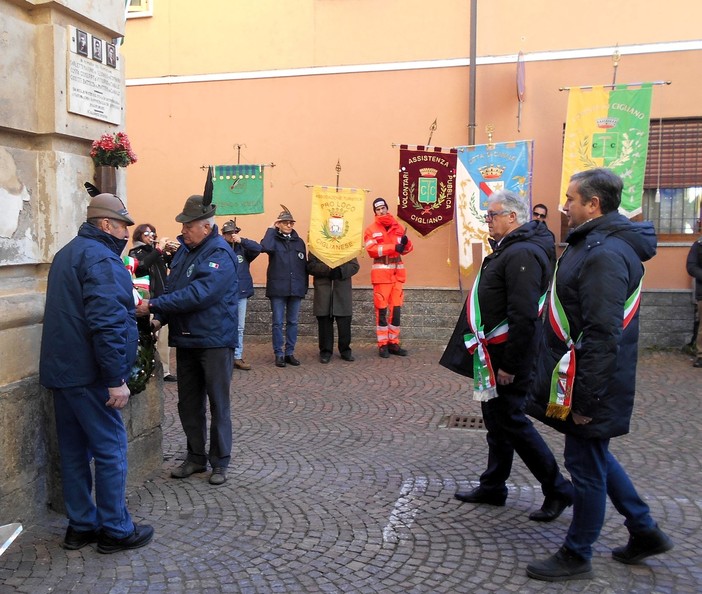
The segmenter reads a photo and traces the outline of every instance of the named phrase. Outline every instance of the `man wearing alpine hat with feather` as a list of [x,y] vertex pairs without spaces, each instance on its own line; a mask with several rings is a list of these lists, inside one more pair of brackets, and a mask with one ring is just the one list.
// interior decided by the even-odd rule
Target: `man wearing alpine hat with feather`
[[[212,202],[212,185],[209,173],[204,195],[192,195],[186,201],[182,212],[176,216],[176,221],[182,223],[182,235],[177,238],[182,245],[173,258],[165,293],[138,306],[137,314],[153,313],[156,330],[163,324],[169,324],[169,345],[176,348],[178,387],[178,411],[187,440],[187,455],[185,461],[170,473],[173,478],[183,478],[206,471],[208,459],[212,468],[209,484],[220,485],[226,482],[232,444],[232,427],[230,411],[230,386],[234,362],[234,350],[237,345],[237,316],[238,284],[236,256],[220,234],[214,220],[216,207]],[[206,398],[209,398],[211,415],[209,451],[206,450]]]

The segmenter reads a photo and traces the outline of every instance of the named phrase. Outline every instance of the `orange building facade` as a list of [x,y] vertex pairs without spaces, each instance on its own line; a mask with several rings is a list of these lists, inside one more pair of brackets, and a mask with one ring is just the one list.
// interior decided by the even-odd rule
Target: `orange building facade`
[[[181,228],[174,220],[188,195],[203,192],[206,165],[265,164],[265,214],[238,217],[243,235],[258,240],[285,204],[295,214],[299,234],[308,236],[312,185],[337,185],[336,162],[340,163],[339,186],[368,189],[365,224],[370,223],[372,198],[382,196],[395,205],[398,188],[398,143],[424,145],[448,147],[469,145],[471,0],[446,0],[431,4],[414,0],[211,0],[206,8],[180,0],[148,0],[143,18],[128,18],[121,54],[126,60],[127,130],[140,160],[125,172],[130,209],[137,221],[155,224],[161,237],[175,237]],[[613,3],[595,0],[579,9],[569,2],[493,0],[477,2],[476,34],[475,144],[488,142],[487,127],[494,129],[492,141],[534,140],[532,200],[549,206],[549,226],[562,241],[565,234],[559,215],[562,145],[569,87],[616,83],[668,81],[654,87],[651,120],[702,117],[702,88],[697,80],[702,67],[702,5],[696,0],[680,0],[673,12],[663,3],[646,0]],[[406,260],[409,287],[458,288],[456,229],[449,224],[424,239],[410,231],[416,249]],[[646,266],[645,291],[689,291],[690,280],[685,271],[685,258],[698,230],[689,224],[677,233],[659,235],[659,254]],[[518,53],[522,51],[525,64],[525,92],[519,121],[516,79]],[[364,255],[355,285],[370,285],[370,262]],[[265,283],[265,257],[253,262],[254,283]],[[698,216],[700,195],[695,195]]]

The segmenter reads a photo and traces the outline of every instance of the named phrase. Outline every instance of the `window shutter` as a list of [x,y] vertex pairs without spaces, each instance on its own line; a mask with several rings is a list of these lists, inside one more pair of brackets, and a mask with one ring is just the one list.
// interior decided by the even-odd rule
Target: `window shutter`
[[644,182],[644,187],[649,189],[662,188],[674,188],[697,187],[702,186],[702,118],[669,118],[661,120],[651,120],[650,126],[648,154]]

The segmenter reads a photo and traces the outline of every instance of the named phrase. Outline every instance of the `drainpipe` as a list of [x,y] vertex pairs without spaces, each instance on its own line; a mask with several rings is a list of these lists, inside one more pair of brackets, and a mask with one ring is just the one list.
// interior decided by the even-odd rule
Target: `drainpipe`
[[476,52],[477,24],[477,0],[471,0],[470,29],[469,84],[469,138],[468,143],[470,146],[475,145],[475,134],[476,124],[475,120],[476,104],[476,65],[477,57]]

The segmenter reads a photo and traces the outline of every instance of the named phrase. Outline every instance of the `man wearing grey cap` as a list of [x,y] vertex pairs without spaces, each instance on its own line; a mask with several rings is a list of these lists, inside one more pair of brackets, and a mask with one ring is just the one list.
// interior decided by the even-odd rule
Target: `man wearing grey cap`
[[[98,553],[109,553],[138,548],[149,543],[153,535],[152,526],[134,524],[126,507],[127,437],[120,411],[129,401],[130,393],[127,383],[136,355],[138,336],[135,314],[132,280],[120,257],[129,237],[128,227],[135,224],[121,200],[115,195],[103,193],[92,198],[87,209],[87,221],[80,227],[77,236],[55,255],[48,277],[40,363],[40,382],[53,393],[64,497],[69,523],[62,547],[73,551],[96,541]],[[94,461],[95,500],[92,495],[91,457]]]
[[[208,459],[213,469],[208,482],[215,486],[226,482],[232,447],[232,429],[229,392],[237,343],[238,318],[237,313],[238,295],[237,260],[233,251],[219,233],[214,221],[216,207],[200,194],[188,198],[181,213],[174,219],[182,224],[182,234],[177,240],[182,244],[173,257],[165,293],[150,300],[145,300],[136,308],[139,314],[155,313],[152,323],[157,330],[163,324],[169,324],[169,345],[176,348],[178,399],[178,411],[187,440],[187,455],[185,461],[171,472],[171,477],[180,479],[206,471]],[[211,414],[209,450],[206,450],[207,432],[206,405],[208,398]]]

